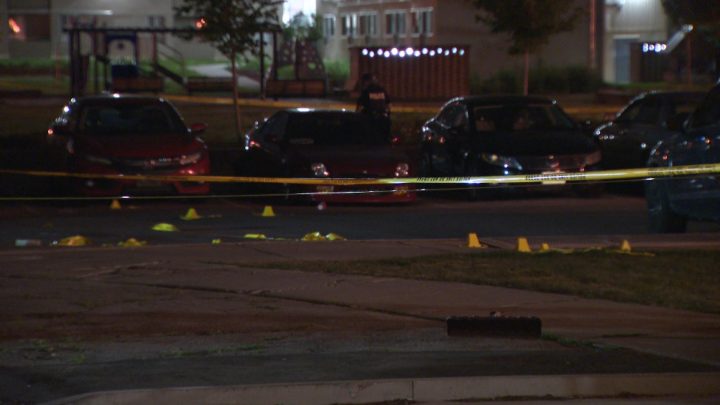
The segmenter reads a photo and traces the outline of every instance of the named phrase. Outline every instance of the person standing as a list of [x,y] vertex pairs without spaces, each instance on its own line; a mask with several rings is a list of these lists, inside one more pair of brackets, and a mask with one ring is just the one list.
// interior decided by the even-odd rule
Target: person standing
[[390,139],[391,124],[390,117],[390,100],[387,91],[379,82],[374,74],[366,73],[361,77],[361,93],[357,101],[357,111],[368,115],[378,131],[384,136]]

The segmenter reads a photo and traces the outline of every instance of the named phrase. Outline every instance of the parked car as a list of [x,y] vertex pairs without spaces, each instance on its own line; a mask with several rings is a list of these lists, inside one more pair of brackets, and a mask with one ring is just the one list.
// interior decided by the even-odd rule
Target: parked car
[[[645,187],[650,229],[655,232],[685,232],[688,219],[712,221],[720,221],[720,174],[699,176],[671,178],[656,178],[645,182]],[[670,167],[682,165],[707,164],[720,164],[720,81],[705,97],[700,105],[691,115],[678,133],[660,142],[651,152],[648,165],[652,167]]]
[[[207,145],[198,137],[206,128],[206,124],[194,124],[188,127],[174,107],[166,100],[156,97],[115,95],[107,94],[72,99],[54,121],[47,133],[48,162],[54,169],[78,173],[122,175],[208,175],[210,170],[210,161]],[[116,196],[126,194],[168,193],[189,194],[205,194],[209,192],[209,184],[190,181],[161,182],[149,179],[139,181],[131,180],[99,179],[71,179],[70,183],[75,191],[91,196]]]
[[[601,153],[598,146],[584,128],[575,122],[552,100],[534,96],[473,96],[455,98],[446,103],[436,115],[425,123],[421,130],[421,174],[429,176],[494,176],[567,172],[580,172],[598,169],[601,159]],[[579,192],[594,194],[600,190],[597,185],[576,185]],[[474,199],[477,195],[478,187],[469,187],[469,196]]]
[[[314,110],[298,108],[279,111],[247,133],[244,138],[244,152],[238,165],[239,173],[246,176],[276,177],[359,178],[402,178],[414,174],[411,161],[404,149],[395,145],[371,123],[366,115],[345,111]],[[310,199],[317,201],[336,202],[389,203],[414,201],[416,197],[413,186],[405,185],[377,185],[358,187],[324,185],[314,186],[289,186],[282,188],[285,193],[309,193]]]
[[681,128],[682,124],[705,96],[703,92],[649,92],[641,95],[634,99],[615,116],[611,121],[600,126],[595,130],[594,134],[601,146],[603,157],[603,164],[604,168],[612,169],[642,167],[646,165],[650,151],[658,142],[675,134]]

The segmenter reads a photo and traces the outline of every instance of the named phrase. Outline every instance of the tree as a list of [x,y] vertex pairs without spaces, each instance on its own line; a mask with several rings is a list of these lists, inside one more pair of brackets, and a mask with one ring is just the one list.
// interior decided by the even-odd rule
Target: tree
[[529,55],[535,52],[548,42],[551,36],[558,33],[572,30],[576,21],[583,11],[580,7],[575,7],[577,2],[573,0],[470,0],[478,11],[476,15],[477,20],[487,24],[493,33],[505,33],[510,35],[510,45],[507,52],[512,55],[524,54],[524,94],[528,95],[529,71]]
[[183,0],[182,4],[176,7],[175,11],[181,14],[201,18],[195,27],[199,29],[202,39],[213,44],[222,53],[230,59],[231,63],[233,90],[233,103],[235,111],[235,119],[236,133],[240,135],[240,125],[238,105],[237,78],[237,56],[247,58],[248,54],[256,55],[259,50],[263,32],[279,27],[278,18],[278,6],[283,1],[273,0]]
[[[662,0],[662,4],[672,24],[678,27],[689,24],[693,26],[695,32],[715,48],[715,74],[717,75],[720,70],[720,9],[716,1],[702,0]],[[690,63],[690,59],[688,54],[688,63]]]

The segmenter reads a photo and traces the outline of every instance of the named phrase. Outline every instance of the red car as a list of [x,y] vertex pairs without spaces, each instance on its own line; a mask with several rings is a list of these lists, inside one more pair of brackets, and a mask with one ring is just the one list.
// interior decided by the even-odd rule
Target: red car
[[[208,175],[210,171],[210,162],[207,145],[198,137],[206,128],[206,124],[195,124],[188,127],[173,106],[167,101],[159,97],[127,96],[117,94],[74,98],[65,106],[48,131],[47,140],[53,167],[73,173],[140,175]],[[128,194],[207,194],[210,190],[209,184],[190,181],[163,182],[151,179],[144,180],[88,179],[71,179],[74,190],[88,196],[118,196]]]
[[[402,148],[393,144],[366,115],[345,111],[300,109],[280,110],[245,135],[244,150],[238,165],[239,174],[243,176],[362,179],[411,177],[414,173],[410,158]],[[417,198],[412,185],[378,185],[356,186],[318,185],[314,186],[288,186],[284,192],[306,194],[314,201],[349,203],[395,203],[412,202]]]

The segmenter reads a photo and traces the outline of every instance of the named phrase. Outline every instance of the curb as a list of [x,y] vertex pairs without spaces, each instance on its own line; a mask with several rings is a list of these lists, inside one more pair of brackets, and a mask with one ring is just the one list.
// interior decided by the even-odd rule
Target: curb
[[423,379],[377,380],[230,386],[220,387],[190,387],[98,392],[69,397],[50,402],[55,405],[74,404],[90,405],[111,403],[116,404],[152,403],[157,404],[196,403],[271,405],[287,403],[315,405],[344,403],[349,404],[375,403],[394,400],[429,401],[487,400],[515,397],[532,398],[587,398],[627,396],[706,396],[720,394],[720,373],[669,373],[665,374],[604,374],[582,375],[516,376],[495,376]]

